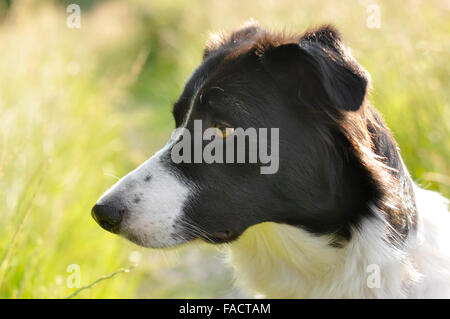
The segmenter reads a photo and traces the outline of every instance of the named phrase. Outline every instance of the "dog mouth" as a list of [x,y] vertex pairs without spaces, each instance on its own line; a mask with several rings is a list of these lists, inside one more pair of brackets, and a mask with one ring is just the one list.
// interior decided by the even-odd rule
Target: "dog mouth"
[[119,234],[124,237],[128,240],[140,246],[144,247],[148,247],[145,242],[143,237],[139,235],[136,234],[123,232],[123,233]]
[[[202,231],[201,234],[198,230],[194,231],[188,229],[183,231],[182,237],[187,241],[191,241],[199,239],[207,243],[214,244],[220,244],[229,243],[235,240],[239,237],[239,234],[230,230],[225,230],[210,232]],[[180,235],[174,234],[173,235],[175,238]]]
[[211,234],[212,235],[208,242],[218,244],[224,243],[228,243],[235,240],[240,235],[230,230],[222,230],[220,231],[216,231]]
[[129,241],[139,246],[147,248],[153,248],[158,249],[165,248],[169,248],[177,246],[181,244],[186,241],[176,240],[167,240],[159,239],[155,234],[149,233],[135,233],[126,231],[122,231],[118,234],[123,237]]
[[175,239],[182,237],[185,241],[190,241],[200,239],[207,243],[215,244],[219,244],[228,243],[233,241],[239,237],[240,233],[239,233],[228,228],[213,227],[219,230],[208,230],[207,227],[201,226],[199,224],[192,221],[185,216],[176,221],[175,227],[176,231],[173,235],[170,235]]
[[131,214],[130,211],[120,211],[120,220],[111,217],[105,218],[102,214],[102,207],[98,208],[92,210],[91,214],[93,218],[102,228],[111,233],[119,235],[140,246],[150,248],[165,248],[177,246],[184,243],[196,240],[201,240],[207,243],[214,244],[219,244],[230,243],[239,237],[238,233],[229,229],[224,229],[212,231],[207,231],[202,227],[192,222],[188,222],[186,218],[182,218],[166,229],[165,228],[155,227],[154,222],[149,223],[155,228],[149,230],[148,223],[144,223],[137,219],[136,221],[136,214]]
[[170,240],[163,240],[159,239],[156,233],[139,233],[123,230],[118,234],[130,241],[140,246],[150,248],[169,248],[181,245],[182,244],[199,240],[212,244],[224,244],[232,242],[239,237],[239,234],[229,230],[216,231],[211,233],[206,234],[205,232],[200,233],[196,231],[184,229],[170,234]]

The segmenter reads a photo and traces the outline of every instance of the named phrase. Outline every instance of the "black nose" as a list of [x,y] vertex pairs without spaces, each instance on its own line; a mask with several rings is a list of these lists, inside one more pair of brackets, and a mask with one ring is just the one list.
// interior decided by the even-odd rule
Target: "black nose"
[[96,204],[93,208],[91,213],[93,218],[100,226],[106,230],[114,233],[118,233],[120,223],[121,223],[124,210],[113,207],[114,206]]

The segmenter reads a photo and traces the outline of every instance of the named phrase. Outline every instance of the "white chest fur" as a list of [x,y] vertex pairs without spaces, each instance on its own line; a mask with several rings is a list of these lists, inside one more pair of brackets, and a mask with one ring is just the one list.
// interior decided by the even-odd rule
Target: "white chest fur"
[[396,249],[385,238],[385,223],[380,219],[373,218],[364,221],[359,230],[354,229],[351,241],[344,248],[336,248],[329,245],[331,236],[317,236],[296,227],[272,223],[264,223],[252,227],[243,234],[240,239],[230,246],[229,259],[235,270],[237,284],[250,293],[269,298],[379,298],[450,297],[450,231],[450,215],[447,211],[447,201],[438,194],[417,188],[416,193],[419,211],[418,233],[410,235],[404,250]]

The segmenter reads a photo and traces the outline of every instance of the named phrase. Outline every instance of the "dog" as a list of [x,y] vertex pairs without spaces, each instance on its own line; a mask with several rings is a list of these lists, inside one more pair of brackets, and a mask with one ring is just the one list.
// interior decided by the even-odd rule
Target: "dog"
[[450,218],[447,199],[437,193],[422,189],[414,183],[405,166],[394,138],[380,115],[369,102],[370,75],[352,56],[336,27],[326,25],[298,34],[275,33],[267,30],[255,22],[250,22],[225,37],[213,35],[206,45],[201,64],[188,80],[181,95],[172,109],[177,129],[192,132],[195,120],[201,120],[204,127],[216,129],[216,140],[233,139],[233,128],[279,128],[279,168],[275,174],[261,174],[262,163],[173,162],[171,154],[183,134],[174,133],[165,147],[137,168],[121,179],[101,197],[92,209],[92,215],[99,225],[108,231],[119,234],[141,246],[157,248],[171,247],[196,239],[216,244],[226,244],[238,286],[250,294],[270,298],[450,298]]

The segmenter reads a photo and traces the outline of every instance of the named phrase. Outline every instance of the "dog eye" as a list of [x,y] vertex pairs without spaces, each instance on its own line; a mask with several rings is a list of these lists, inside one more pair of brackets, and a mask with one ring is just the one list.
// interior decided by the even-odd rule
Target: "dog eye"
[[230,135],[234,132],[234,128],[227,127],[221,124],[215,124],[216,132],[217,135],[223,139],[227,138]]

